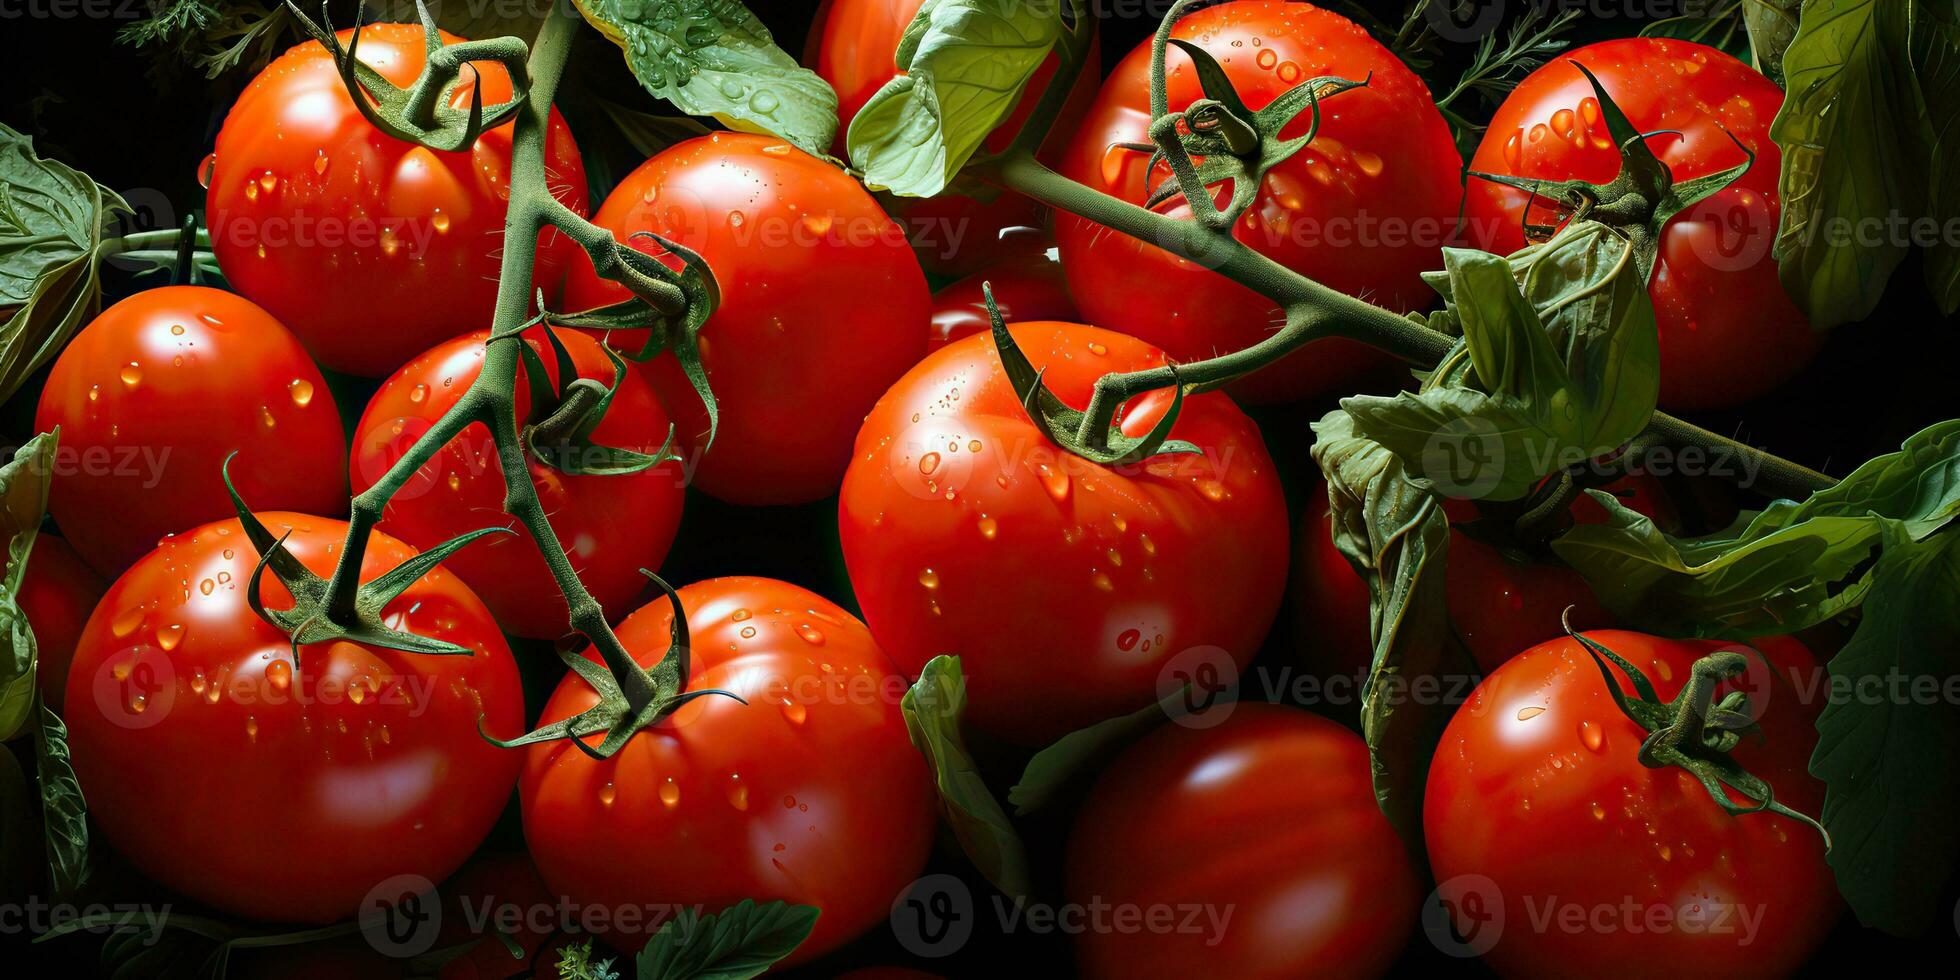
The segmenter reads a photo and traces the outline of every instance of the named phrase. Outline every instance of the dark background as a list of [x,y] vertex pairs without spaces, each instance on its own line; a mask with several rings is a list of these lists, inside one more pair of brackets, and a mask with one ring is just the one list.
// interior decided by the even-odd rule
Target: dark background
[[[145,14],[144,0],[100,0],[100,6],[73,8],[0,0],[0,120],[34,137],[38,153],[70,163],[143,208],[150,227],[171,227],[204,203],[195,172],[250,70],[235,70],[215,80],[115,42],[117,32]],[[1768,398],[1733,410],[1692,416],[1690,420],[1838,476],[1935,420],[1953,416],[1956,403],[1938,338],[1955,326],[1926,301],[1916,258],[1897,271],[1888,298],[1867,321],[1835,329],[1809,369]],[[736,508],[690,492],[681,533],[663,573],[677,584],[737,572],[778,577],[810,587],[854,609],[836,544],[835,499],[789,508]],[[578,97],[591,92],[649,113],[672,113],[639,90],[615,48],[593,31],[583,31],[560,106],[578,136],[596,202],[643,157]],[[988,976],[1011,964],[1036,963],[1058,971],[1069,961],[1064,937],[987,937],[991,915],[983,914],[976,935],[957,956],[938,962],[915,961],[882,929],[798,975],[826,976],[864,965],[905,964],[951,976]],[[1256,413],[1294,500],[1296,521],[1315,482],[1307,425],[1333,406],[1331,402],[1264,409]],[[1960,943],[1943,922],[1931,937],[1906,942],[1863,929],[1847,916],[1813,968],[1819,974],[1885,954],[1953,957]],[[1098,0],[1105,67],[1148,37],[1168,0]],[[1044,895],[1054,895],[1069,807],[1059,805],[1023,827]],[[800,55],[816,0],[757,0],[751,4],[787,50]],[[42,961],[67,973],[86,973],[94,960],[93,944],[76,941],[5,953],[8,965]],[[1591,4],[1611,14],[1585,19],[1571,35],[1576,43],[1637,33],[1637,1]],[[28,436],[37,382],[0,410],[0,432],[11,445]],[[1482,970],[1480,963],[1445,958],[1416,931],[1401,968]],[[928,871],[962,875],[980,903],[993,894],[951,847],[943,847]],[[334,393],[351,423],[374,388],[370,380],[334,378]],[[1282,614],[1260,659],[1276,666],[1298,662]],[[1471,53],[1449,48],[1425,75],[1433,87],[1448,88]],[[110,271],[105,303],[160,281]],[[991,772],[1018,774],[1022,759],[1009,750],[977,746]],[[489,848],[522,848],[514,811],[491,837]],[[533,712],[556,679],[542,668],[529,681]],[[1402,2],[1362,4],[1390,24],[1400,23]],[[22,16],[23,10],[107,12],[107,16]],[[520,663],[556,663],[545,650],[520,650]],[[351,23],[351,3],[332,3],[336,25]],[[1493,106],[1470,102],[1457,107],[1481,121]],[[1674,964],[1685,976],[1697,975],[1694,963]],[[23,937],[0,935],[0,950]]]

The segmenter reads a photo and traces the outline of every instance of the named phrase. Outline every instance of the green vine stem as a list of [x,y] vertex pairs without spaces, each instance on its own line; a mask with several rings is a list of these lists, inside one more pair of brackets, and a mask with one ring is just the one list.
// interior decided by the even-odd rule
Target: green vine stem
[[[611,233],[585,220],[549,194],[544,154],[546,120],[582,19],[566,4],[553,4],[525,61],[509,65],[513,72],[528,72],[529,84],[510,117],[513,125],[507,219],[493,327],[480,373],[454,405],[366,490],[352,498],[345,544],[319,604],[330,621],[350,621],[361,593],[360,570],[366,545],[389,500],[450,441],[475,422],[491,431],[506,487],[504,508],[535,542],[568,606],[570,630],[586,638],[600,653],[615,690],[603,692],[618,703],[625,717],[644,725],[683,699],[685,654],[671,649],[661,668],[649,673],[634,661],[613,632],[600,605],[585,588],[550,523],[531,478],[529,457],[514,408],[524,331],[539,321],[531,317],[532,273],[538,236],[546,226],[559,228],[585,249],[600,273],[620,282],[663,315],[679,315],[688,301],[681,286],[659,278],[665,267],[618,243]],[[454,73],[467,69],[467,58],[432,54],[427,68],[410,93],[439,90]]]

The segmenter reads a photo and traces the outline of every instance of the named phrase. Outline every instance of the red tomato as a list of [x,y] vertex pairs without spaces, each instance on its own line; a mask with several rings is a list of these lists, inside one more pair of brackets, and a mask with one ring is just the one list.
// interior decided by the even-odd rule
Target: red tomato
[[983,284],[991,286],[996,305],[1005,321],[1046,320],[1074,321],[1077,317],[1059,262],[1051,253],[1037,253],[981,270],[934,293],[928,351],[936,351],[954,339],[991,331],[991,320],[986,308]]
[[[487,537],[443,562],[477,592],[506,631],[526,637],[553,638],[569,632],[567,605],[535,544],[514,518],[503,512],[506,484],[489,428],[476,422],[420,469],[390,501],[379,527],[422,549],[492,524],[511,527],[517,534]],[[622,615],[647,584],[639,569],[659,567],[678,528],[684,493],[680,464],[669,462],[629,475],[570,475],[530,459],[530,476],[560,541],[590,593],[606,609]],[[416,358],[381,385],[357,427],[350,470],[357,492],[366,490],[459,400],[480,374],[488,330],[453,339]],[[592,440],[599,445],[653,454],[668,436],[668,418],[644,377],[629,369]],[[559,336],[580,376],[611,385],[614,371],[599,342],[584,334],[561,330]],[[545,340],[534,333],[526,341],[538,352],[554,385],[559,382],[556,360]],[[521,363],[516,391],[520,426],[531,410],[528,387]]]
[[[1527,559],[1452,527],[1445,574],[1446,601],[1454,632],[1484,674],[1494,670],[1518,651],[1563,632],[1563,618],[1568,607],[1576,629],[1611,623],[1612,619],[1583,576],[1567,565]],[[1324,493],[1314,493],[1310,520],[1302,523],[1295,558],[1294,637],[1312,665],[1329,676],[1361,677],[1370,667],[1373,647],[1368,589],[1335,545]],[[1626,506],[1655,520],[1664,530],[1679,531],[1674,508],[1658,480],[1644,474],[1622,478],[1611,485]],[[1584,495],[1571,506],[1577,523],[1603,522],[1605,511]],[[1475,519],[1476,512],[1463,501],[1450,500],[1445,507],[1456,525]]]
[[[1371,83],[1327,100],[1316,141],[1268,172],[1256,201],[1232,234],[1264,255],[1325,285],[1401,311],[1422,308],[1434,297],[1418,273],[1439,266],[1438,248],[1449,243],[1457,213],[1459,161],[1450,132],[1420,79],[1351,20],[1306,4],[1242,0],[1197,11],[1179,20],[1172,36],[1198,44],[1218,60],[1247,105],[1256,110],[1307,79],[1327,74]],[[1140,336],[1182,361],[1195,361],[1250,346],[1271,334],[1283,320],[1274,303],[1200,265],[1082,219],[1058,215],[1057,236],[1071,291],[1086,319]],[[1136,204],[1147,199],[1146,187],[1171,179],[1167,166],[1147,175],[1149,154],[1120,149],[1118,142],[1148,142],[1150,44],[1146,41],[1118,63],[1062,161],[1062,174]],[[1233,393],[1249,401],[1282,401],[1318,393],[1383,364],[1385,356],[1355,341],[1323,340],[1234,385]],[[1203,95],[1188,58],[1173,49],[1167,58],[1169,106],[1177,111]],[[1179,198],[1159,206],[1164,213],[1187,216],[1189,208]],[[1311,124],[1305,113],[1282,135],[1301,136]]]
[[[843,156],[849,122],[883,85],[900,74],[894,57],[901,35],[922,7],[924,0],[825,0],[811,29],[803,61],[838,92],[840,125],[835,142],[837,152]],[[1047,225],[1047,209],[1025,196],[1004,191],[990,202],[948,192],[930,199],[892,198],[894,213],[909,234],[925,269],[940,275],[960,275],[1016,257],[1018,231]],[[1068,138],[1082,123],[1101,75],[1098,47],[1092,40],[1087,59],[1042,147],[1041,158],[1052,166]],[[1053,80],[1060,60],[1051,54],[1030,77],[1016,106],[983,143],[981,153],[1005,151]]]
[[[1515,176],[1606,183],[1621,171],[1620,155],[1608,136],[1592,87],[1573,64],[1592,70],[1638,131],[1662,133],[1645,142],[1679,182],[1740,165],[1748,158],[1736,141],[1756,152],[1753,166],[1731,185],[1667,223],[1649,289],[1660,333],[1662,406],[1690,410],[1731,406],[1767,392],[1809,362],[1821,342],[1782,288],[1771,252],[1781,209],[1777,188],[1781,152],[1767,132],[1785,94],[1761,74],[1719,50],[1683,40],[1630,38],[1597,43],[1564,54],[1526,77],[1498,109],[1471,163],[1475,171]],[[1529,193],[1472,178],[1465,209],[1480,246],[1504,255],[1524,246],[1521,224]],[[1546,222],[1552,214],[1542,200],[1532,211],[1533,222]]]
[[[487,131],[467,152],[438,152],[386,136],[360,115],[325,48],[310,40],[291,49],[258,75],[233,106],[218,136],[206,194],[212,246],[228,282],[283,320],[329,369],[380,377],[439,341],[488,324],[495,306],[509,187],[512,123]],[[411,84],[425,64],[424,34],[419,25],[384,23],[363,26],[356,57],[398,85]],[[545,153],[552,194],[582,214],[588,201],[584,170],[570,132],[554,110],[549,120]],[[506,69],[495,62],[472,62],[451,102],[464,109],[478,90],[486,108],[507,101],[513,92]],[[540,233],[535,285],[554,299],[577,247],[553,228]],[[337,34],[344,47],[352,37],[352,29]],[[463,40],[444,32],[445,44]]]
[[68,667],[87,620],[105,589],[105,583],[62,539],[46,532],[37,534],[15,600],[34,633],[37,651],[37,684],[45,703],[59,714],[62,709]]
[[[962,655],[974,725],[1014,741],[1033,745],[1146,704],[1178,663],[1247,664],[1275,615],[1284,582],[1286,514],[1278,481],[1257,429],[1227,398],[1215,392],[1186,399],[1172,435],[1202,447],[1205,455],[1158,456],[1140,465],[1104,467],[1067,453],[1040,436],[1011,388],[989,335],[958,340],[925,359],[888,392],[865,421],[840,502],[841,545],[857,598],[880,644],[910,676],[937,654]],[[1077,324],[1037,321],[1015,324],[1011,332],[1053,392],[1069,404],[1085,405],[1094,381],[1105,373],[1161,366],[1165,354],[1129,336]],[[1120,425],[1133,437],[1147,433],[1173,400],[1161,389],[1133,400]]]
[[[937,801],[924,761],[912,746],[898,703],[906,687],[862,624],[832,603],[796,586],[770,579],[735,577],[692,584],[679,591],[693,640],[690,689],[727,689],[750,703],[714,696],[695,699],[634,737],[609,760],[597,761],[562,741],[530,747],[521,784],[526,841],[547,884],[576,904],[609,907],[700,904],[711,913],[745,898],[813,905],[822,911],[812,934],[786,963],[821,955],[886,920],[892,900],[918,876],[932,846]],[[653,666],[668,649],[673,606],[663,597],[625,619],[616,634],[639,664]],[[570,716],[597,703],[594,690],[570,673],[545,704],[541,725]],[[607,941],[624,952],[638,949],[647,936],[620,935]]]
[[155,546],[159,538],[232,513],[221,472],[227,456],[239,453],[229,472],[240,494],[252,505],[333,515],[347,508],[346,482],[339,461],[346,439],[335,402],[319,371],[294,336],[263,309],[231,293],[200,286],[170,286],[140,292],[110,307],[79,333],[57,359],[38,404],[36,430],[62,429],[48,507],[70,543],[97,571],[114,576]]
[[[930,300],[923,276],[897,228],[865,189],[842,171],[770,137],[718,132],[668,148],[628,175],[602,206],[595,221],[622,238],[649,230],[701,253],[716,277],[722,301],[701,332],[702,359],[721,410],[713,449],[702,452],[709,428],[706,412],[674,357],[664,356],[645,364],[662,401],[677,417],[680,441],[700,459],[691,479],[702,490],[734,504],[802,503],[835,493],[858,424],[878,394],[922,356]],[[569,275],[565,306],[577,310],[623,301],[630,294],[581,263]],[[841,285],[865,301],[839,301]],[[659,246],[641,238],[634,246],[654,252]]]
[[1259,978],[1380,976],[1401,951],[1420,892],[1404,848],[1374,800],[1367,747],[1339,724],[1293,708],[1249,702],[1209,709],[1230,714],[1214,724],[1203,713],[1162,727],[1121,755],[1098,781],[1077,817],[1067,856],[1067,889],[1072,903],[1109,905],[1112,917],[1170,907],[1174,928],[1090,928],[1077,938],[1078,960],[1086,977],[1188,976],[1201,975]]
[[[1677,768],[1646,768],[1636,758],[1647,733],[1614,704],[1599,669],[1579,642],[1563,636],[1523,652],[1487,678],[1449,723],[1430,769],[1424,806],[1425,834],[1434,875],[1459,916],[1454,929],[1473,951],[1495,939],[1481,954],[1505,977],[1677,977],[1687,963],[1697,975],[1774,978],[1791,973],[1827,935],[1839,904],[1819,833],[1797,821],[1770,812],[1729,816],[1694,777]],[[1794,639],[1757,641],[1775,670],[1757,668],[1744,677],[1761,714],[1762,740],[1745,738],[1732,757],[1772,786],[1777,802],[1816,815],[1824,788],[1806,773],[1820,704],[1800,704],[1798,693],[1814,682],[1815,663]],[[1673,698],[1701,655],[1738,645],[1607,630],[1586,634],[1648,674],[1660,698]]]
[[[386,608],[390,625],[470,648],[474,656],[417,655],[339,642],[307,645],[295,665],[288,636],[253,613],[246,594],[258,556],[236,519],[211,523],[168,539],[114,583],[89,621],[68,679],[66,716],[76,772],[107,840],[139,870],[172,889],[234,915],[269,921],[326,922],[354,915],[370,891],[397,874],[439,879],[459,867],[496,820],[515,780],[521,757],[486,743],[476,731],[479,718],[494,731],[510,731],[524,721],[523,696],[510,651],[481,602],[454,576],[440,569],[424,576]],[[275,535],[292,530],[286,547],[317,575],[330,573],[347,530],[343,521],[273,511],[259,516]],[[415,554],[407,545],[379,532],[370,539],[360,578],[370,581]],[[292,599],[269,573],[260,592],[268,608],[286,608]]]

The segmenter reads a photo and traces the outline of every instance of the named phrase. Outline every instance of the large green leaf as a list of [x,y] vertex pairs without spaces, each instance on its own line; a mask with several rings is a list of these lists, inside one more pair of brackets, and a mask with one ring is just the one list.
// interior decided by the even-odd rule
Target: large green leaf
[[120,197],[69,166],[36,156],[29,138],[0,123],[0,319],[0,403],[12,397],[29,376],[54,357],[81,323],[98,309],[100,297],[99,262],[103,227],[112,212],[130,210]]
[[1442,576],[1450,530],[1441,499],[1411,477],[1399,456],[1357,432],[1351,415],[1337,410],[1315,425],[1314,457],[1327,479],[1336,546],[1369,586],[1375,653],[1362,703],[1362,725],[1371,755],[1373,783],[1379,804],[1406,839],[1420,841],[1422,793],[1431,755],[1451,712],[1447,705],[1407,696],[1412,683],[1467,669],[1447,642],[1448,627]]
[[673,919],[663,924],[636,959],[637,980],[744,980],[761,975],[792,952],[808,937],[819,917],[818,908],[775,901],[763,905],[746,898],[732,907],[704,916],[690,910],[680,910]]
[[[1789,93],[1770,130],[1783,155],[1780,189],[1783,210],[1776,251],[1784,287],[1819,328],[1864,318],[1875,308],[1889,278],[1919,236],[1913,223],[1956,214],[1952,122],[1960,96],[1960,35],[1954,28],[1952,12],[1919,0],[1810,0],[1802,5],[1798,32],[1782,58]],[[1937,298],[1949,312],[1960,305],[1960,276],[1953,242],[1933,246],[1928,269]]]
[[1832,488],[1816,493],[1804,502],[1778,501],[1733,531],[1695,539],[1672,538],[1606,493],[1592,492],[1609,514],[1608,522],[1576,526],[1552,543],[1555,552],[1586,575],[1605,604],[1620,617],[1660,632],[1736,638],[1790,632],[1839,616],[1867,599],[1875,572],[1869,561],[1889,534],[1918,542],[1947,526],[1960,512],[1960,420],[1939,423],[1909,438],[1900,451],[1870,460]]
[[778,47],[765,26],[739,0],[575,0],[584,18],[624,50],[629,66],[647,91],[692,115],[710,115],[734,130],[775,134],[816,156],[829,152],[837,126],[837,96],[827,83]]
[[1939,900],[1960,859],[1960,838],[1952,830],[1960,816],[1960,768],[1952,749],[1960,743],[1960,714],[1948,700],[1920,696],[1927,687],[1949,692],[1960,672],[1960,532],[1949,530],[1919,542],[1900,525],[1888,524],[1858,630],[1830,664],[1834,690],[1857,691],[1853,696],[1831,698],[1818,722],[1819,739],[1810,770],[1828,785],[1821,819],[1836,844],[1828,856],[1841,893],[1864,924],[1900,933],[1920,933],[1949,910]]
[[847,138],[850,157],[870,185],[908,196],[932,196],[943,190],[990,133],[1012,111],[1029,79],[1062,36],[1061,4],[1028,3],[1023,0],[928,0],[905,30],[895,54],[901,73],[878,90],[849,123]]
[[26,442],[0,469],[0,541],[5,541],[4,574],[0,576],[0,741],[11,740],[25,728],[34,713],[37,640],[17,600],[23,576],[45,512],[58,434],[41,434]]
[[988,880],[1008,896],[1025,896],[1029,890],[1030,874],[1024,846],[1007,815],[983,779],[965,746],[960,727],[966,701],[964,677],[958,657],[942,655],[930,660],[900,703],[913,744],[924,754],[939,793],[943,813],[965,853]]

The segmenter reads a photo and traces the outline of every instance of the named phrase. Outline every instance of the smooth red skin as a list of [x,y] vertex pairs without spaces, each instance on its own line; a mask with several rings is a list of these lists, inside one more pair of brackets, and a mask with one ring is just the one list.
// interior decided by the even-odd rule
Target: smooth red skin
[[1235,704],[1228,719],[1211,727],[1166,724],[1122,754],[1099,779],[1077,817],[1066,855],[1069,900],[1141,908],[1198,904],[1232,912],[1218,943],[1208,946],[1211,935],[1145,930],[1131,934],[1091,930],[1076,937],[1077,959],[1085,977],[1223,976],[1252,978],[1381,976],[1403,948],[1420,894],[1403,847],[1373,798],[1367,748],[1356,735],[1334,722],[1300,710],[1258,702]]
[[[358,112],[325,49],[310,39],[286,52],[258,75],[234,104],[219,134],[206,197],[214,251],[228,282],[285,321],[323,365],[337,371],[378,378],[441,340],[488,325],[494,311],[509,190],[512,123],[486,131],[468,151],[439,152],[394,139],[379,131]],[[419,25],[383,23],[363,27],[356,56],[399,86],[412,84],[425,62],[423,30]],[[546,128],[545,167],[553,195],[582,215],[589,204],[584,169],[570,132],[555,109]],[[580,254],[570,239],[550,228],[541,233],[533,284],[555,300],[565,270]],[[451,103],[464,110],[477,87],[487,108],[509,100],[512,91],[507,70],[495,62],[474,62],[476,82],[467,71]],[[393,231],[393,253],[381,236],[384,228]],[[268,173],[276,179],[270,190],[260,182]],[[448,45],[463,40],[444,31]],[[337,34],[345,46],[352,29]]]
[[[1172,36],[1200,44],[1219,61],[1248,106],[1257,109],[1303,80],[1326,74],[1372,82],[1325,101],[1317,140],[1272,170],[1234,236],[1260,253],[1327,286],[1400,311],[1427,307],[1434,297],[1418,274],[1437,265],[1437,248],[1457,220],[1459,160],[1448,129],[1420,79],[1352,21],[1306,4],[1243,0],[1194,12],[1180,20]],[[1187,363],[1248,347],[1273,334],[1283,318],[1273,302],[1195,263],[1083,219],[1059,213],[1055,228],[1071,290],[1085,319],[1139,336]],[[1114,143],[1148,142],[1150,42],[1146,41],[1117,64],[1062,160],[1061,173],[1130,202],[1145,201],[1148,154],[1110,149]],[[1386,363],[1385,355],[1355,341],[1322,340],[1233,385],[1233,395],[1250,402],[1286,401],[1330,390]],[[1167,57],[1169,106],[1179,110],[1203,94],[1188,58],[1175,51]],[[1368,235],[1374,244],[1342,246],[1320,239],[1365,232],[1360,217],[1376,222],[1423,222],[1434,227],[1392,245],[1386,232]],[[1357,161],[1356,152],[1379,158],[1377,172],[1370,176]],[[1161,213],[1189,215],[1180,199],[1158,206]],[[1305,114],[1282,135],[1303,135],[1311,123]],[[1274,52],[1273,70],[1258,65],[1265,52]],[[1172,179],[1162,166],[1149,184]],[[1289,63],[1301,74],[1279,77]]]
[[68,669],[85,624],[107,585],[60,537],[40,532],[35,538],[15,601],[34,634],[37,654],[36,681],[44,702],[59,713],[62,709]]
[[[1522,560],[1452,527],[1445,573],[1446,600],[1454,633],[1483,673],[1489,674],[1521,649],[1561,634],[1568,608],[1574,628],[1585,629],[1614,624],[1583,575],[1565,565]],[[1294,638],[1314,668],[1334,676],[1362,677],[1373,662],[1369,591],[1333,542],[1331,518],[1323,493],[1314,495],[1312,519],[1302,524],[1295,551]],[[1625,506],[1650,517],[1665,529],[1676,530],[1676,513],[1658,481],[1648,476],[1631,476],[1612,484]],[[1589,497],[1580,497],[1571,508],[1577,523],[1597,523],[1606,519],[1605,511]],[[1474,517],[1474,508],[1451,506],[1452,521],[1460,522]]]
[[[478,594],[508,633],[547,640],[569,633],[568,607],[540,553],[517,519],[503,512],[506,484],[489,427],[475,422],[449,443],[390,499],[379,527],[424,550],[460,534],[499,524],[515,532],[476,540],[443,562]],[[684,498],[684,477],[677,461],[629,475],[570,475],[530,459],[528,472],[552,524],[588,592],[616,619],[648,585],[640,570],[659,568],[678,529]],[[368,405],[355,434],[349,474],[357,493],[366,490],[457,402],[479,374],[488,330],[453,339],[416,358],[385,381]],[[630,369],[620,381],[610,408],[591,438],[599,445],[655,454],[668,436],[669,419],[644,377]],[[579,332],[558,332],[580,376],[611,385],[615,371],[599,342]],[[556,359],[543,337],[528,336],[554,385],[559,381]],[[521,362],[516,390],[519,419],[529,418],[531,396]]]
[[[1715,804],[1696,780],[1679,769],[1646,769],[1636,757],[1646,733],[1612,702],[1599,669],[1577,641],[1563,636],[1521,653],[1484,681],[1449,723],[1430,768],[1424,805],[1425,835],[1436,881],[1474,873],[1490,878],[1502,893],[1506,928],[1484,959],[1504,977],[1679,977],[1684,969],[1705,976],[1776,977],[1794,971],[1826,936],[1839,907],[1819,834],[1798,821],[1766,812],[1730,817]],[[1815,816],[1824,790],[1804,768],[1817,738],[1812,726],[1822,704],[1801,704],[1790,677],[1815,684],[1816,663],[1794,639],[1755,641],[1778,673],[1759,669],[1755,680],[1771,685],[1767,697],[1758,696],[1764,740],[1745,739],[1732,757],[1771,785],[1777,802]],[[1741,946],[1738,935],[1578,930],[1532,929],[1526,899],[1541,907],[1553,896],[1562,904],[1677,906],[1695,897],[1740,904],[1764,918],[1752,942]],[[1699,655],[1739,646],[1706,640],[1669,640],[1615,629],[1586,634],[1647,673],[1663,700],[1677,694]],[[1581,732],[1585,724],[1598,730],[1602,749],[1591,750]]]
[[[1638,131],[1677,130],[1646,142],[1679,182],[1745,163],[1747,155],[1735,141],[1755,152],[1754,164],[1733,184],[1667,223],[1649,290],[1659,328],[1662,406],[1682,410],[1728,407],[1765,393],[1806,365],[1822,342],[1783,290],[1770,249],[1778,224],[1780,152],[1767,131],[1784,98],[1783,91],[1755,70],[1719,50],[1681,40],[1630,38],[1597,43],[1562,55],[1523,80],[1497,111],[1471,164],[1473,171],[1556,180],[1610,181],[1620,170],[1620,158],[1598,116],[1595,93],[1573,62],[1592,70]],[[1473,178],[1467,188],[1466,213],[1479,246],[1504,255],[1525,245],[1520,224],[1529,193]],[[1532,209],[1532,221],[1549,221],[1552,211],[1542,204]]]
[[[840,124],[833,151],[845,157],[846,135],[852,118],[885,83],[900,75],[895,56],[901,35],[923,5],[923,0],[826,0],[814,18],[803,61],[838,92]],[[892,198],[894,214],[918,240],[915,249],[924,268],[938,275],[959,276],[1015,257],[1017,247],[1012,229],[1044,227],[1048,210],[1030,197],[1004,191],[990,202],[951,193],[928,199]],[[1067,139],[1081,124],[1101,78],[1099,46],[1091,41],[1088,57],[1040,150],[1043,161],[1053,165]],[[997,153],[1009,146],[1051,83],[1060,62],[1052,54],[1033,72],[1012,112],[985,138],[984,151]],[[957,249],[947,239],[956,229],[960,236]]]
[[[989,335],[958,340],[925,359],[888,392],[865,421],[840,499],[840,542],[855,594],[880,645],[910,677],[938,654],[960,654],[968,688],[968,722],[1010,741],[1034,745],[1151,702],[1171,658],[1202,645],[1223,648],[1242,669],[1258,648],[1278,608],[1287,564],[1285,507],[1273,466],[1255,426],[1227,398],[1216,393],[1187,397],[1171,436],[1197,444],[1205,454],[1160,456],[1140,466],[1105,467],[1063,452],[1038,433],[1013,392]],[[1057,397],[1079,407],[1103,373],[1161,367],[1165,355],[1133,337],[1079,324],[1033,321],[1012,325],[1011,333]],[[1173,399],[1162,389],[1132,401],[1121,426],[1131,437],[1146,434]]]
[[[720,696],[699,697],[635,736],[611,759],[599,762],[560,740],[528,749],[521,784],[524,827],[531,854],[550,889],[580,905],[616,907],[665,903],[721,908],[745,898],[813,905],[822,911],[813,932],[785,963],[802,963],[886,922],[891,902],[920,873],[932,846],[938,802],[922,758],[912,745],[898,703],[905,686],[863,625],[832,603],[799,587],[769,579],[733,576],[696,583],[678,590],[693,640],[689,690],[723,689],[749,700],[747,705]],[[621,622],[616,634],[637,662],[652,667],[669,648],[672,605],[659,598]],[[597,703],[591,686],[569,673],[545,705],[540,724],[568,717]],[[646,936],[607,937],[621,951],[635,951]]]
[[990,285],[996,305],[1004,321],[1043,320],[1074,321],[1078,319],[1059,261],[1044,251],[997,264],[952,283],[933,294],[928,352],[936,351],[955,339],[991,331],[991,320],[986,307],[983,285]]
[[[460,866],[496,821],[516,779],[520,757],[486,743],[476,731],[479,716],[492,731],[509,732],[523,722],[523,697],[514,660],[486,609],[458,578],[438,568],[418,581],[383,611],[388,623],[470,648],[473,656],[427,656],[337,642],[306,645],[294,670],[289,637],[250,610],[246,593],[258,556],[236,519],[209,524],[168,539],[113,584],[89,621],[68,679],[66,719],[76,772],[89,795],[91,815],[117,850],[149,878],[228,913],[260,921],[326,922],[355,915],[368,892],[392,875],[413,873],[438,881]],[[343,521],[285,512],[258,514],[275,536],[293,529],[285,547],[316,574],[330,574],[347,530]],[[361,580],[371,580],[415,554],[405,543],[376,532],[362,563]],[[139,712],[129,708],[139,689],[116,683],[115,673],[141,668],[161,682]],[[267,573],[260,593],[269,609],[291,606],[287,590]],[[168,711],[146,728],[127,727],[149,711]],[[350,684],[373,684],[356,703]]]
[[[709,417],[674,356],[660,356],[643,366],[675,418],[680,442],[698,462],[691,477],[695,486],[725,501],[749,505],[802,503],[834,494],[849,458],[851,439],[874,399],[923,355],[930,300],[924,277],[901,233],[864,188],[844,172],[770,137],[720,132],[667,148],[628,175],[601,207],[594,221],[622,238],[650,230],[700,253],[715,276],[722,300],[701,331],[702,359],[721,411],[713,448],[704,453]],[[580,262],[567,278],[566,308],[585,309],[621,301],[631,294]],[[635,238],[632,246],[654,253],[659,245]],[[615,341],[627,350],[639,339]]]
[[38,432],[61,426],[58,455],[75,463],[55,468],[48,507],[69,543],[97,572],[113,577],[155,547],[160,538],[233,513],[223,478],[226,458],[235,452],[229,473],[242,498],[253,506],[333,515],[347,508],[347,487],[339,460],[346,443],[341,419],[325,380],[298,340],[265,310],[232,293],[202,286],[167,286],[140,292],[108,308],[76,336],[55,362],[35,413]]

